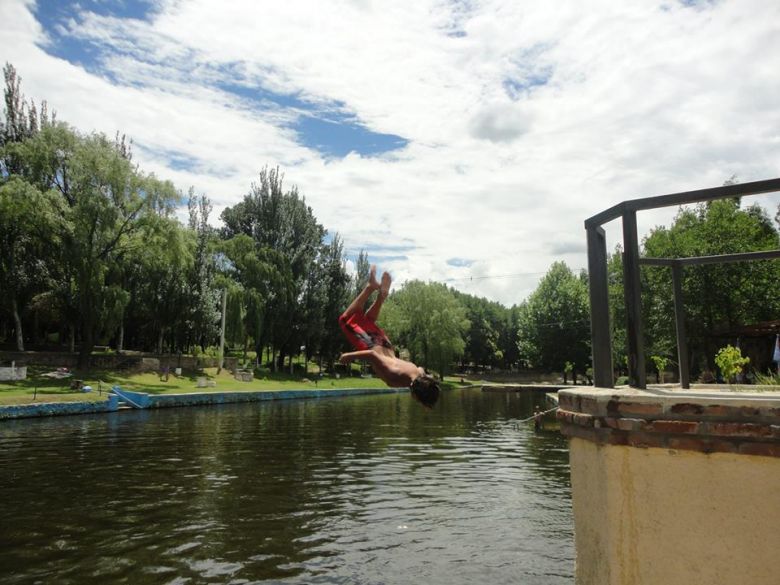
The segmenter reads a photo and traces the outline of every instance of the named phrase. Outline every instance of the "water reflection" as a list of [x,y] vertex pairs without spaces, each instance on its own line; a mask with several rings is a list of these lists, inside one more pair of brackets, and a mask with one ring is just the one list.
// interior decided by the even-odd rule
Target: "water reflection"
[[573,543],[566,442],[556,433],[534,434],[531,425],[517,425],[542,398],[529,395],[484,393],[467,390],[447,393],[435,411],[425,411],[404,394],[121,413],[110,415],[6,422],[0,428],[0,566],[5,583],[247,583],[267,581],[297,583],[572,583]]

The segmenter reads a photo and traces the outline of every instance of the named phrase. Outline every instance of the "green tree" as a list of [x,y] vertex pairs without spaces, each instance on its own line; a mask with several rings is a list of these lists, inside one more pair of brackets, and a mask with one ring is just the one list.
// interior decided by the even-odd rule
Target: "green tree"
[[222,242],[221,247],[227,260],[224,270],[225,274],[241,286],[245,331],[255,340],[255,350],[259,359],[263,351],[265,312],[267,306],[283,306],[292,302],[292,276],[289,262],[281,253],[261,245],[247,234],[239,234],[229,240]]
[[284,357],[288,355],[292,357],[305,342],[307,309],[304,303],[307,282],[315,266],[326,231],[316,220],[311,209],[295,187],[285,192],[283,186],[283,177],[279,170],[264,168],[260,173],[258,182],[253,184],[248,195],[236,205],[225,209],[221,216],[224,223],[223,238],[229,239],[242,233],[252,238],[260,249],[269,249],[281,255],[289,267],[289,281],[281,288],[292,293],[288,295],[273,295],[263,300],[262,313],[263,331],[258,333],[257,343],[261,346],[270,343],[273,367],[281,366]]
[[22,315],[26,306],[35,294],[45,288],[51,264],[45,251],[56,246],[56,225],[61,214],[51,193],[20,179],[28,172],[29,161],[21,157],[18,145],[38,134],[41,127],[51,124],[46,109],[46,102],[42,102],[40,119],[35,103],[26,101],[21,91],[21,80],[13,66],[7,63],[4,68],[4,115],[0,122],[0,294],[2,298],[0,306],[8,309],[13,319],[17,349],[24,351],[24,333]]
[[186,330],[189,335],[187,346],[194,343],[204,349],[216,338],[220,316],[220,293],[214,285],[216,271],[213,229],[209,226],[208,221],[212,208],[210,200],[204,195],[196,196],[191,187],[188,198],[189,228],[195,239],[193,261],[189,275],[188,314],[186,322]]
[[499,339],[499,344],[504,360],[504,367],[509,370],[522,365],[518,342],[518,338],[520,327],[520,309],[518,305],[514,305],[507,310],[505,323],[501,329],[501,333]]
[[627,340],[626,317],[623,280],[622,246],[618,245],[613,253],[608,258],[607,268],[608,292],[610,311],[610,322],[612,345],[612,359],[613,367],[619,376],[623,373],[627,374]]
[[[370,266],[367,253],[363,250],[360,250],[355,265],[355,276],[352,282],[352,299],[359,295],[369,278]],[[370,299],[364,309],[367,310]]]
[[[321,284],[325,292],[322,312],[323,316],[323,322],[319,353],[331,369],[344,344],[343,336],[338,323],[338,317],[351,301],[352,290],[350,277],[346,270],[346,262],[343,249],[343,243],[339,235],[335,233],[330,243],[324,247],[320,262]],[[366,271],[366,281],[369,275]]]
[[587,282],[584,274],[577,276],[562,262],[555,262],[525,303],[519,335],[521,349],[533,365],[548,371],[562,371],[568,360],[575,365],[572,372],[575,384],[577,372],[584,373],[590,364],[590,340],[589,311]]
[[21,79],[12,65],[6,63],[3,70],[5,83],[4,88],[4,115],[0,122],[0,176],[19,175],[24,174],[29,162],[19,157],[18,152],[12,149],[5,149],[6,146],[22,142],[36,135],[42,127],[50,125],[54,120],[48,117],[46,101],[41,102],[41,113],[39,117],[36,105],[32,100],[28,103],[25,99],[21,89]]
[[464,336],[468,330],[469,324],[464,307],[460,304],[451,290],[441,283],[425,283],[416,280],[404,284],[402,288],[391,295],[386,302],[380,315],[380,322],[387,330],[391,338],[400,346],[408,350],[412,361],[427,368],[438,371],[443,377],[455,359],[463,353],[465,346]]
[[506,365],[504,360],[507,343],[504,341],[513,340],[508,344],[515,346],[514,352],[516,355],[516,331],[510,335],[506,335],[506,329],[510,327],[509,318],[509,311],[499,303],[475,296],[453,291],[456,297],[466,310],[466,316],[470,323],[469,329],[466,335],[466,344],[462,360],[464,364],[472,364],[477,367],[500,367]]
[[57,235],[60,228],[62,211],[59,207],[59,201],[51,191],[43,192],[16,176],[12,175],[0,179],[0,306],[5,306],[11,314],[14,325],[17,349],[24,352],[24,338],[22,320],[22,310],[35,294],[49,286],[49,256],[47,251],[58,244]]
[[[776,261],[767,260],[755,262],[711,264],[685,268],[682,282],[691,364],[695,366],[713,367],[712,358],[716,350],[714,335],[717,331],[728,331],[739,325],[773,319],[780,311],[780,299],[769,293],[780,285],[780,267]],[[692,209],[681,209],[670,228],[658,227],[644,240],[644,256],[670,258],[704,256],[777,249],[780,245],[780,238],[769,217],[760,206],[755,205],[742,209],[739,199],[726,199],[698,205]],[[676,342],[671,275],[669,268],[649,267],[642,270],[643,308],[649,351],[660,355],[676,353]]]
[[186,324],[190,302],[190,287],[189,276],[193,270],[194,263],[195,235],[168,214],[160,214],[153,229],[144,229],[136,237],[143,242],[143,246],[134,247],[127,259],[126,283],[130,296],[127,311],[130,337],[137,346],[148,350],[152,349],[161,355],[166,347],[172,352],[177,349],[184,349],[182,332],[186,330]]
[[177,196],[171,184],[139,171],[113,141],[100,134],[82,135],[61,122],[43,127],[39,133],[23,142],[12,145],[15,157],[24,163],[22,179],[40,191],[54,190],[61,196],[63,228],[59,234],[61,245],[57,259],[61,269],[57,285],[61,302],[66,309],[63,313],[72,320],[71,329],[78,327],[81,334],[79,367],[86,366],[93,347],[106,322],[105,317],[125,301],[108,278],[112,266],[122,262],[133,247],[143,244],[133,237],[143,229],[161,208],[171,207]]

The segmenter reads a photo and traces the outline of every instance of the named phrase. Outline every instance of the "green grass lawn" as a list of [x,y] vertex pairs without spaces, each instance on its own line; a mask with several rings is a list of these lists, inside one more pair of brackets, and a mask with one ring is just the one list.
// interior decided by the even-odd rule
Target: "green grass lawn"
[[[50,368],[28,367],[28,380],[16,382],[0,382],[0,405],[8,405],[53,402],[97,401],[106,399],[106,392],[115,384],[124,389],[140,391],[152,394],[241,391],[275,391],[301,389],[382,388],[387,386],[379,379],[374,377],[344,376],[338,378],[327,376],[320,379],[316,373],[311,373],[307,376],[264,372],[250,382],[237,381],[228,370],[224,370],[218,375],[215,368],[208,368],[199,373],[192,372],[179,376],[170,375],[166,382],[156,373],[130,374],[95,370],[84,372],[74,372],[73,377],[59,380],[42,377]],[[87,393],[69,388],[73,379],[82,380],[84,385],[92,386],[93,391]],[[202,377],[214,382],[215,386],[197,388],[197,380]],[[445,379],[444,387],[461,386],[456,378]]]

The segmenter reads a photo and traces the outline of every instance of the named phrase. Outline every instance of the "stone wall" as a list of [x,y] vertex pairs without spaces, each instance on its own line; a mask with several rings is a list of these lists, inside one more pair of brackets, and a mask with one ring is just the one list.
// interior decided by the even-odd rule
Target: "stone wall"
[[117,406],[116,401],[104,400],[106,401],[84,402],[41,403],[18,405],[0,406],[0,421],[11,419],[50,416],[101,413],[117,411]]
[[776,496],[780,479],[780,393],[745,394],[741,393],[590,388],[560,390],[559,396],[561,432],[570,438],[571,477],[577,554],[576,583],[582,585],[665,584],[773,585],[777,584],[776,551],[780,549],[780,505]]

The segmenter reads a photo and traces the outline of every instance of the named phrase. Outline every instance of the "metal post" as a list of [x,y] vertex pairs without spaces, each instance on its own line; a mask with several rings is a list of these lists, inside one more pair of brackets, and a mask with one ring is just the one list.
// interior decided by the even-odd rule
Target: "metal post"
[[611,339],[610,330],[607,267],[607,257],[605,231],[602,227],[587,228],[588,267],[591,320],[591,332],[594,386],[604,388],[614,388]]
[[627,211],[623,213],[622,219],[624,246],[623,260],[624,278],[624,292],[627,324],[629,381],[632,386],[642,389],[646,388],[646,375],[641,305],[639,252],[636,217],[636,211]]
[[224,355],[225,335],[226,315],[226,311],[227,289],[223,290],[222,303],[221,328],[220,339],[219,358],[219,362],[218,373],[220,373],[224,365]]
[[682,266],[676,261],[672,266],[672,274],[674,297],[674,304],[676,328],[676,333],[678,353],[679,377],[681,386],[684,390],[690,388],[690,376],[688,358],[687,336],[685,326],[685,313],[682,292]]

